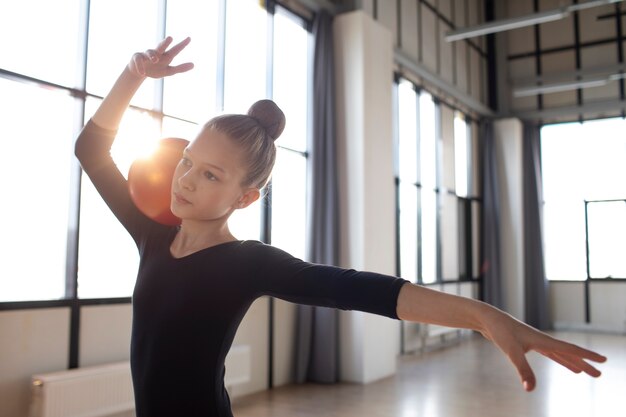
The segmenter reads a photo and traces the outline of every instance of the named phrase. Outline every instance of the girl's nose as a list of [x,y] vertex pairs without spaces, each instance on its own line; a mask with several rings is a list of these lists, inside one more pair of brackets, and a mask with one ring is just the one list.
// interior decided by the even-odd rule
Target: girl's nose
[[192,176],[192,172],[193,171],[189,170],[185,172],[178,178],[178,182],[181,187],[187,190],[193,191],[195,189],[195,185]]

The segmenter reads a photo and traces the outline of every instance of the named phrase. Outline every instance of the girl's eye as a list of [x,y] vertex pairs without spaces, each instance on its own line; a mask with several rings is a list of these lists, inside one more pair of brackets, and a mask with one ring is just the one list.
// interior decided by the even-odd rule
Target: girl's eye
[[217,179],[210,171],[206,171],[205,174],[206,177],[211,181],[216,181]]
[[191,162],[188,158],[184,157],[181,159],[181,163],[183,166],[187,166],[187,167],[191,166]]

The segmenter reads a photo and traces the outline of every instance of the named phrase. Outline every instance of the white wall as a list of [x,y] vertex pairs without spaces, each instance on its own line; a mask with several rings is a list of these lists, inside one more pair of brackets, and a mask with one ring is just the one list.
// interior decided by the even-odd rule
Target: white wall
[[[395,200],[393,164],[393,105],[392,101],[393,47],[390,32],[362,11],[355,11],[338,16],[334,21],[336,79],[339,159],[341,222],[341,266],[393,275],[395,271]],[[391,375],[396,371],[396,358],[399,348],[399,323],[390,319],[359,312],[342,312],[340,318],[341,380],[364,383]]]
[[551,281],[550,286],[550,297],[551,313],[555,329],[560,330],[575,330],[594,331],[626,334],[626,282],[600,282],[590,283],[589,303],[590,309],[590,322],[586,323],[585,304],[585,282],[569,282]]
[[70,312],[68,308],[53,308],[47,309],[8,311],[0,312],[0,417],[27,417],[30,396],[30,376],[36,373],[54,371],[67,368],[69,355],[69,332]]

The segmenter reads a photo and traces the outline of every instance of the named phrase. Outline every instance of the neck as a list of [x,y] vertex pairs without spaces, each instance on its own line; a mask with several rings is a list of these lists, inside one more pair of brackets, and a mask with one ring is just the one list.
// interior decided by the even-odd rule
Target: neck
[[226,222],[222,224],[214,224],[211,222],[199,222],[183,220],[179,230],[171,246],[172,250],[183,252],[193,251],[231,241],[237,240],[231,233]]

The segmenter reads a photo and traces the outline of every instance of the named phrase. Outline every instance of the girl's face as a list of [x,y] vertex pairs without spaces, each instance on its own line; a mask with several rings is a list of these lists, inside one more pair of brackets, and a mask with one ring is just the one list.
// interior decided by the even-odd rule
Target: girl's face
[[202,132],[185,150],[182,158],[177,166],[173,177],[171,210],[178,218],[205,221],[226,220],[235,209],[246,207],[257,199],[259,195],[259,190],[241,187],[242,182],[247,172],[240,150],[222,133],[212,130]]

